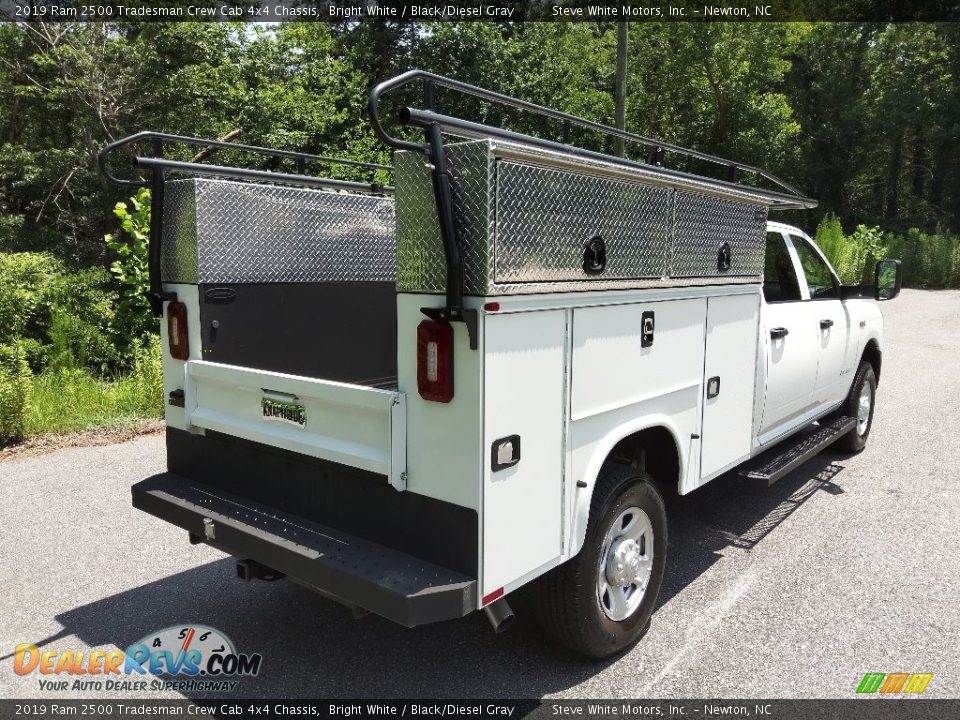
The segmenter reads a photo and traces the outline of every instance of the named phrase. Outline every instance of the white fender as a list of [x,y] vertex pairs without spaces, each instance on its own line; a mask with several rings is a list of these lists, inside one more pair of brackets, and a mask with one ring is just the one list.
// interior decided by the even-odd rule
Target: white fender
[[574,509],[572,533],[571,557],[579,552],[584,542],[589,516],[593,493],[601,468],[612,450],[621,440],[640,431],[660,427],[668,431],[673,439],[678,457],[679,470],[678,485],[685,476],[688,460],[680,442],[680,434],[673,419],[665,414],[653,414],[633,419],[613,427],[595,446],[581,478],[576,479],[586,482],[586,487],[575,487]]

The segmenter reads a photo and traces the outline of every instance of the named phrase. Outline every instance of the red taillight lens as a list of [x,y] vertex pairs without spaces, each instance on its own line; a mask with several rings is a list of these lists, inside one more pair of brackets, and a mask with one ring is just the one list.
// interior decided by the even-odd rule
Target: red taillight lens
[[450,323],[426,320],[417,327],[417,377],[419,395],[426,400],[449,403],[454,394],[453,361],[453,329]]
[[169,302],[167,306],[167,324],[169,352],[174,359],[187,361],[189,354],[187,323],[187,312],[185,304],[181,302]]

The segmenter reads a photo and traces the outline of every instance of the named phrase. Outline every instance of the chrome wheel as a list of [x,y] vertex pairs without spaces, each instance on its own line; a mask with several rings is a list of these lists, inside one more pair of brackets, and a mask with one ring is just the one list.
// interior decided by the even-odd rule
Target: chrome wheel
[[615,621],[623,621],[636,612],[642,601],[653,570],[654,542],[652,523],[646,513],[638,507],[630,507],[619,514],[606,533],[601,551],[597,577],[598,601],[606,616]]
[[858,400],[857,411],[857,423],[856,428],[859,436],[865,436],[869,425],[872,403],[872,390],[869,382],[864,382],[861,387]]

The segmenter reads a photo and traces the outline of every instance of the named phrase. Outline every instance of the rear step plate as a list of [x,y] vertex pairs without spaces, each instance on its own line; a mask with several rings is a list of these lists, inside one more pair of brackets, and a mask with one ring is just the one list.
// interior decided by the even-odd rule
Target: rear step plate
[[431,622],[462,617],[477,608],[477,583],[475,579],[419,558],[201,484],[172,473],[164,473],[144,480],[132,486],[133,506],[180,527],[214,547],[242,559],[250,559],[314,587],[350,605],[358,606],[409,627]]
[[840,417],[799,438],[786,441],[783,445],[779,445],[771,452],[778,453],[772,457],[770,453],[765,453],[758,458],[760,464],[753,468],[743,470],[738,474],[753,487],[766,488],[811,458],[829,445],[854,428],[857,419],[852,417]]

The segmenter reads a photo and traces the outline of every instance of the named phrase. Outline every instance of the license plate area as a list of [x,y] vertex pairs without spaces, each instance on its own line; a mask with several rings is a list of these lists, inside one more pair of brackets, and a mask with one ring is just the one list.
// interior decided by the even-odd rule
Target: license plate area
[[261,411],[262,417],[268,420],[289,424],[298,427],[306,427],[306,406],[295,398],[285,398],[281,399],[270,397],[262,397],[261,402]]

